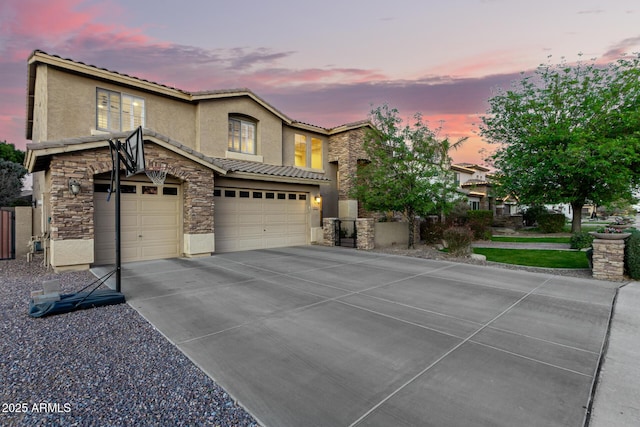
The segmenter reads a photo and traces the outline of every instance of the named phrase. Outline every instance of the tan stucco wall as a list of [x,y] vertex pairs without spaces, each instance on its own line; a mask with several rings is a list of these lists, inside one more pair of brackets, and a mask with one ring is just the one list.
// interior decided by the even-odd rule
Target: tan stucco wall
[[215,238],[214,233],[208,233],[206,234],[184,234],[184,248],[183,252],[186,257],[209,256],[215,249]]
[[29,206],[19,206],[15,208],[15,250],[16,258],[25,256],[29,250],[28,245],[32,235],[33,212],[33,208]]
[[249,97],[241,97],[239,98],[226,98],[201,101],[198,107],[199,127],[197,132],[200,138],[199,143],[200,150],[203,154],[216,157],[225,157],[228,143],[228,119],[230,114],[239,114],[249,116],[257,121],[257,141],[256,154],[264,157],[264,163],[279,165],[283,165],[282,146],[282,120]]
[[33,117],[32,140],[34,142],[38,142],[46,140],[47,116],[48,99],[46,82],[48,73],[48,66],[41,64],[37,68],[37,77],[34,89],[34,108]]
[[50,245],[50,262],[55,271],[74,270],[80,270],[87,269],[94,260],[94,239],[67,239],[65,240],[51,240]]
[[375,242],[375,247],[387,247],[396,245],[406,247],[409,239],[409,232],[407,222],[377,222],[374,224]]
[[42,112],[36,113],[35,117],[42,116],[47,118],[46,122],[41,125],[47,128],[45,132],[36,131],[34,125],[34,142],[37,142],[35,134],[39,135],[38,141],[53,141],[63,139],[90,135],[96,128],[96,89],[100,88],[140,97],[145,100],[145,127],[150,128],[164,135],[169,135],[173,139],[187,146],[195,148],[195,135],[196,107],[192,104],[159,96],[139,90],[111,83],[99,81],[71,74],[49,67],[48,72],[38,76],[36,90],[46,81],[46,92],[45,101],[41,101],[39,91],[36,98],[38,103],[45,102],[48,109],[46,117]]

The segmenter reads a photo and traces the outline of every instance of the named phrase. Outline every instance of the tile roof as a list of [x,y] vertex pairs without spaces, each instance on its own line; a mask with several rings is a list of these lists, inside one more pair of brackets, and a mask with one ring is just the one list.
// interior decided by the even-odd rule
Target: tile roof
[[[248,161],[214,157],[207,156],[166,136],[149,129],[143,129],[143,136],[154,138],[151,142],[162,142],[173,148],[178,152],[186,153],[209,165],[220,173],[224,174],[232,172],[236,172],[283,178],[299,179],[321,181],[329,181],[325,174],[291,166],[280,166]],[[79,151],[95,147],[96,146],[86,147],[87,144],[104,142],[104,147],[108,146],[107,141],[111,139],[126,139],[132,132],[123,132],[100,135],[88,136],[80,138],[73,138],[61,140],[27,144],[28,158],[32,157],[31,152],[37,153],[34,159],[34,170],[45,170],[48,166],[48,157],[55,152]],[[46,151],[46,154],[38,154]]]
[[229,172],[239,172],[256,174],[279,177],[329,181],[325,174],[306,170],[292,166],[279,166],[255,162],[222,158],[214,159],[221,164],[223,168]]

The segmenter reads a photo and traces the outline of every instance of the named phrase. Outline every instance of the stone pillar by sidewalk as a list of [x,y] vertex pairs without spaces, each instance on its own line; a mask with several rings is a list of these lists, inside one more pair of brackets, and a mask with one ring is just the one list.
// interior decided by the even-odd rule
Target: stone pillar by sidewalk
[[374,219],[370,218],[360,218],[356,220],[357,236],[357,249],[368,250],[374,249],[375,245],[375,230]]
[[592,244],[593,248],[593,278],[604,280],[619,281],[624,280],[624,256],[625,240],[613,240],[595,239]]
[[323,241],[324,245],[329,246],[335,246],[336,240],[336,223],[338,220],[338,218],[323,218]]

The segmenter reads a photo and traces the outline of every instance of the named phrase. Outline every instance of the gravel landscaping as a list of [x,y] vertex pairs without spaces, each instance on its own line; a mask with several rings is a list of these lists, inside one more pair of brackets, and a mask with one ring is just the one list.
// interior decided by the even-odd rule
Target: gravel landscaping
[[63,292],[75,292],[96,279],[89,271],[55,274],[41,266],[40,259],[30,263],[20,260],[0,261],[0,310],[2,318],[0,348],[0,426],[140,426],[258,426],[257,422],[219,386],[199,369],[134,310],[126,304],[96,308],[42,318],[31,318],[28,314],[30,291],[40,289],[44,280],[59,279]]

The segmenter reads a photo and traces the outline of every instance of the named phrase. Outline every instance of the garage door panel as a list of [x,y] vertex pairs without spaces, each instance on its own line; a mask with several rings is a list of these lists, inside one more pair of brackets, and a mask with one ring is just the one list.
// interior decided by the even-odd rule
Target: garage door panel
[[261,225],[253,226],[249,226],[243,225],[237,229],[237,231],[236,235],[240,238],[256,238],[256,236],[260,236],[263,231],[263,227]]
[[279,214],[272,214],[266,215],[264,216],[264,220],[265,224],[269,225],[270,224],[282,224],[286,223],[286,219],[285,214],[281,213]]
[[236,223],[244,225],[249,224],[262,224],[262,217],[260,214],[254,213],[246,214],[248,213],[245,213],[237,215],[237,219]]
[[[136,187],[136,193],[123,193],[121,200],[121,260],[125,262],[175,257],[180,256],[180,197],[176,195],[155,194],[155,195],[142,194],[141,186],[147,184],[128,182],[122,184]],[[96,264],[115,263],[115,204],[113,196],[110,202],[106,202],[105,193],[94,192],[95,248],[94,254]],[[166,187],[179,187],[169,185]]]
[[265,242],[267,246],[265,247],[278,247],[287,246],[288,244],[287,238],[282,236],[280,237],[272,236],[274,237],[265,237]]
[[140,218],[140,223],[143,227],[158,228],[170,227],[174,228],[178,226],[178,220],[175,215],[168,214],[162,215],[154,214],[156,215],[145,215]]
[[[223,252],[307,244],[310,232],[308,221],[308,196],[303,193],[275,192],[268,192],[255,190],[221,189],[220,196],[215,197],[214,213],[215,219],[215,240],[216,251]],[[227,190],[235,191],[238,196],[245,191],[249,191],[251,198],[225,197]],[[254,198],[254,193],[262,194],[264,198]],[[274,194],[274,198],[266,198],[265,193]],[[285,199],[277,198],[276,194],[283,194]]]
[[300,214],[293,214],[290,213],[286,214],[286,222],[289,223],[304,224],[305,222],[306,215],[304,213]]
[[274,224],[270,225],[267,225],[264,232],[266,234],[279,234],[285,236],[283,235],[287,233],[287,228],[286,224]]
[[281,215],[286,208],[286,201],[276,200],[271,200],[264,204],[263,212],[268,215],[268,214]]

